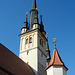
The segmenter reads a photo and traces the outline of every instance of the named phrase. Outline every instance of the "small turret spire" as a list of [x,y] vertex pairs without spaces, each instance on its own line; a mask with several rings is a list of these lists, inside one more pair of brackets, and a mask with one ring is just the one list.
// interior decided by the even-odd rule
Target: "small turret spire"
[[26,17],[23,28],[28,28],[28,24],[27,17],[28,12],[26,12]]
[[42,19],[42,15],[40,16],[41,22],[40,24],[43,25]]
[[[47,40],[46,50],[47,58],[46,57],[47,65],[48,66],[51,58],[50,53],[48,42]],[[48,40],[48,37],[47,38]]]
[[25,22],[27,22],[27,16],[28,12],[26,12],[26,18]]
[[44,28],[42,20],[42,14],[40,17],[41,20],[40,25],[40,29],[42,33],[44,30]]
[[50,61],[51,55],[50,57],[50,52],[48,42],[47,40],[46,52],[47,56],[47,60],[48,58]]
[[26,18],[24,24],[24,25],[21,30],[22,30],[22,34],[23,33],[27,32],[28,28],[28,24],[27,17],[28,12],[26,12]]

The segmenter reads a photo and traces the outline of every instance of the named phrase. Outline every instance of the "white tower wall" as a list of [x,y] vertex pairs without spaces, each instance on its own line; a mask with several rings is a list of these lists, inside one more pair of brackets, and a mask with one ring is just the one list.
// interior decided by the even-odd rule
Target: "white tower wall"
[[67,69],[63,66],[51,66],[51,67],[47,69],[47,75],[67,75]]
[[[46,50],[45,41],[46,43],[45,35],[44,37],[38,29],[37,29],[35,30],[34,30],[30,32],[24,34],[20,36],[21,38],[20,46],[20,50],[19,57],[25,62],[32,68],[36,75],[46,75],[46,71],[44,70],[46,67]],[[30,38],[32,38],[31,40],[30,42]]]

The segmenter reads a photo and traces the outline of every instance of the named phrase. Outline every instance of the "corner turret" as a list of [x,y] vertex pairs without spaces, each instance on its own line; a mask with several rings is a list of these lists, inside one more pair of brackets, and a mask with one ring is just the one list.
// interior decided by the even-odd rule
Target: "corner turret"
[[26,18],[24,24],[24,25],[21,30],[22,30],[22,34],[23,33],[27,32],[28,28],[28,26],[27,15],[28,12],[26,12]]
[[50,53],[48,42],[47,40],[46,51],[47,56],[46,61],[47,62],[46,65],[48,66],[51,58]]
[[44,26],[42,20],[42,14],[40,17],[41,20],[40,25],[40,30],[44,36],[46,33],[44,29]]
[[46,70],[47,74],[48,75],[67,75],[67,71],[68,69],[63,62],[56,48],[55,42],[56,44],[56,38],[54,38],[53,41],[54,45],[54,49],[52,57],[49,64],[45,70]]

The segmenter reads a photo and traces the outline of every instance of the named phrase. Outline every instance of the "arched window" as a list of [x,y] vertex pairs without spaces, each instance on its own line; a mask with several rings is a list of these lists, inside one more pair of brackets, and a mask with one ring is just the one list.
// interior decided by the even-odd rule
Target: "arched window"
[[27,51],[27,56],[29,53],[29,51]]
[[28,44],[28,37],[26,40],[26,44]]
[[32,37],[29,38],[29,43],[32,43]]

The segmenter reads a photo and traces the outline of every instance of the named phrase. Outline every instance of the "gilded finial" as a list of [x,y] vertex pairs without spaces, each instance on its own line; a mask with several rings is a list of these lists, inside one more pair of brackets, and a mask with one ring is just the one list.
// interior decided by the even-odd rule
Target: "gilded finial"
[[26,12],[26,18],[27,20],[27,16],[28,12]]
[[36,9],[37,11],[37,8]]
[[55,45],[56,42],[56,38],[53,38],[54,47],[56,50],[56,43]]
[[25,21],[27,24],[27,16],[28,12],[26,12],[26,17]]
[[28,13],[29,12],[26,12],[26,16]]

